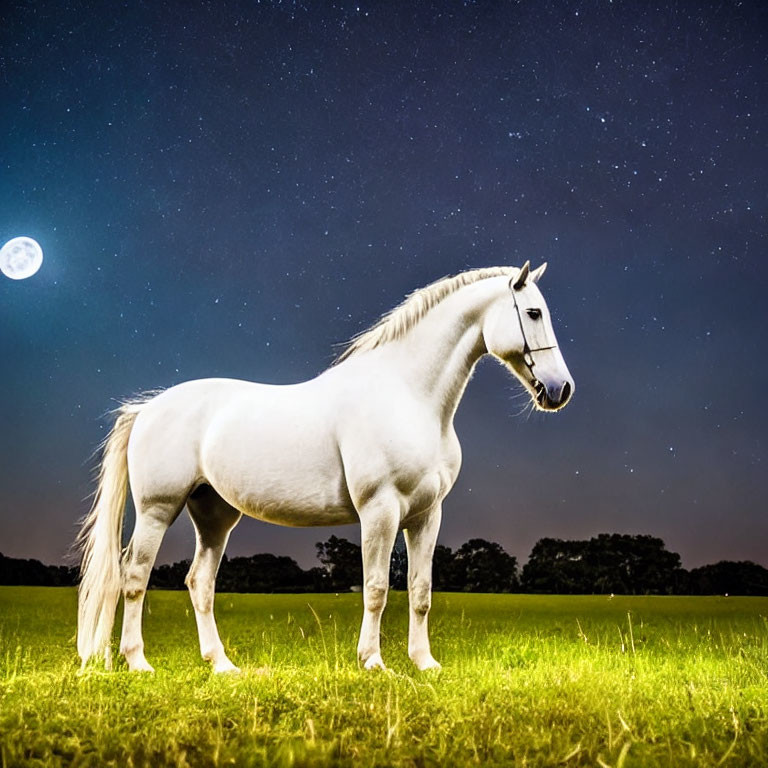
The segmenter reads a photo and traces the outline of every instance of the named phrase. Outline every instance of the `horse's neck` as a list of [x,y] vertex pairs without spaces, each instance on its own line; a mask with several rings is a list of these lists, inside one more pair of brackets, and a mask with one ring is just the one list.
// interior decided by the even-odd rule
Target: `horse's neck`
[[486,280],[464,287],[447,297],[424,316],[405,337],[390,346],[405,379],[419,395],[433,403],[445,428],[452,420],[476,363],[487,350],[483,339],[482,328],[486,310],[499,293],[497,281]]

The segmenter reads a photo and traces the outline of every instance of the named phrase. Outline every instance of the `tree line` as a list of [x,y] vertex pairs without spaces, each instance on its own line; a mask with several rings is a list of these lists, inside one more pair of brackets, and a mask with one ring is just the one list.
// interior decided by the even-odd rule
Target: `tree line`
[[[455,550],[442,545],[436,547],[433,562],[433,589],[439,591],[552,593],[559,594],[692,594],[768,595],[768,569],[749,561],[725,561],[688,570],[682,568],[680,556],[667,550],[662,539],[647,535],[601,534],[588,540],[540,539],[534,546],[527,563],[520,569],[515,557],[509,554],[497,543],[475,537]],[[265,553],[244,557],[223,558],[217,577],[217,591],[225,592],[336,592],[360,589],[363,581],[360,546],[344,538],[333,536],[316,544],[319,566],[303,570],[293,558]],[[38,561],[9,558],[0,554],[0,585],[74,586],[78,581],[78,568],[64,566],[47,566]],[[154,567],[149,588],[184,589],[190,560]],[[403,537],[399,536],[394,549],[390,569],[390,586],[394,589],[407,589],[407,559]]]

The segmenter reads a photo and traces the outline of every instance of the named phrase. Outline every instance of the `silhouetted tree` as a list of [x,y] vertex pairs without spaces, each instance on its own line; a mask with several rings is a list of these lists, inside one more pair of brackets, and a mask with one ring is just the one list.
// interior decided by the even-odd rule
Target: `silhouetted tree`
[[709,595],[714,594],[725,595],[764,596],[768,595],[768,569],[749,561],[721,561],[715,564],[692,569],[689,574],[689,590],[691,594]]
[[542,538],[534,545],[528,561],[522,570],[522,586],[525,591],[530,592],[569,594],[591,592],[584,560],[587,541],[570,541],[551,538]]
[[278,556],[268,553],[261,553],[246,557],[235,557],[222,561],[217,580],[217,587],[220,591],[237,592],[280,592],[307,591],[312,588],[312,577],[306,572],[289,556]]
[[389,574],[390,588],[398,590],[407,590],[407,579],[408,567],[407,554],[405,542],[402,532],[400,532],[396,539],[391,558]]
[[481,539],[471,539],[457,550],[454,557],[455,572],[466,591],[477,592],[509,592],[515,590],[518,586],[516,558],[505,552],[501,545]]
[[48,566],[35,559],[23,559],[6,557],[0,553],[0,584],[11,586],[72,586],[78,583],[78,569],[74,567],[62,566]]
[[191,564],[190,558],[170,564],[164,564],[153,568],[150,575],[149,586],[151,588],[173,590],[181,590],[186,588],[185,579]]
[[326,541],[316,543],[317,555],[327,573],[331,588],[345,591],[355,585],[363,585],[361,547],[344,538],[340,538],[333,535]]
[[453,591],[462,588],[456,586],[456,572],[454,554],[450,548],[446,546],[438,544],[435,548],[433,559],[433,589],[436,591]]
[[646,594],[662,594],[671,593],[681,566],[680,556],[676,553],[667,551],[663,540],[648,535],[601,534],[587,542],[584,561],[586,573],[591,580],[591,591],[595,593]]
[[[324,591],[329,587],[325,570],[317,567],[304,571],[291,557],[262,553],[247,557],[223,558],[216,579],[217,592],[311,592]],[[188,559],[170,564],[160,565],[153,569],[150,581],[150,588],[178,590],[186,589],[185,580],[192,562]]]
[[679,554],[667,551],[661,539],[646,535],[601,534],[587,541],[566,541],[555,539],[540,539],[533,548],[529,561],[523,569],[522,581],[524,589],[532,592],[573,593],[609,593],[632,594],[671,593],[684,580]]

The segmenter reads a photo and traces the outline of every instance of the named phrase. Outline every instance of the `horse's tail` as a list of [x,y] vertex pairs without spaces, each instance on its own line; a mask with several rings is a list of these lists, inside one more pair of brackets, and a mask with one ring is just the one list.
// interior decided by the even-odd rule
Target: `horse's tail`
[[112,429],[103,444],[102,459],[98,474],[98,485],[90,511],[83,520],[76,544],[82,553],[79,593],[77,647],[84,666],[91,657],[103,652],[107,668],[111,667],[111,652],[110,643],[117,605],[121,590],[121,570],[120,566],[122,527],[128,484],[127,447],[133,424],[145,401],[137,401],[122,405],[117,410],[118,416]]

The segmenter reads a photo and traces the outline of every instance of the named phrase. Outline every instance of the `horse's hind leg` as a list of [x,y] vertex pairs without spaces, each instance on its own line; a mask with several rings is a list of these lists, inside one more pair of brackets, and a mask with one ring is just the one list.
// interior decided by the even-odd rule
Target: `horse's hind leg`
[[202,485],[192,493],[186,503],[196,530],[196,553],[186,580],[195,613],[202,657],[211,663],[215,672],[225,672],[238,671],[227,656],[217,630],[213,610],[216,574],[231,531],[241,517],[241,513],[226,502],[208,485]]
[[142,634],[142,609],[148,581],[159,548],[166,530],[176,518],[183,504],[182,500],[174,503],[153,503],[137,504],[135,529],[123,560],[123,582],[124,608],[120,650],[132,671],[154,671],[144,656],[144,646]]

